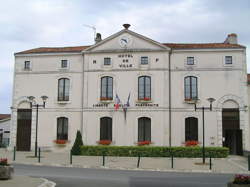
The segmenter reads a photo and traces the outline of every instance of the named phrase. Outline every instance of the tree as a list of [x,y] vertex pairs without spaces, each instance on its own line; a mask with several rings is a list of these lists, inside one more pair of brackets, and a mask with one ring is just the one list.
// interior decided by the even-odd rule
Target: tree
[[83,144],[81,132],[78,130],[77,132],[75,141],[73,146],[71,150],[72,151],[72,155],[81,155],[81,147]]

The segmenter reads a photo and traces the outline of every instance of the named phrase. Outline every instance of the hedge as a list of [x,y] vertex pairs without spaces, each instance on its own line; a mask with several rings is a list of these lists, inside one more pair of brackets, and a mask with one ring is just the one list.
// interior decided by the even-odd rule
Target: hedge
[[[103,145],[99,146],[82,146],[81,149],[81,155],[88,156],[100,156],[104,155],[109,156],[133,157],[137,157],[139,155],[143,157],[170,157],[172,152],[175,158],[176,157],[182,157],[195,158],[202,157],[202,147],[175,147],[153,146],[106,146]],[[205,149],[206,157],[210,156],[214,158],[223,158],[227,157],[229,153],[229,149],[225,147],[206,147]]]

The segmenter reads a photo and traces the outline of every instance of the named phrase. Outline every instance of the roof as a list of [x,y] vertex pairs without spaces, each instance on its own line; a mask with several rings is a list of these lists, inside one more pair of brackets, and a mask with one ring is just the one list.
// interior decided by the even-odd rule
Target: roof
[[165,43],[163,44],[173,49],[212,49],[229,48],[245,48],[245,46],[237,44],[221,43]]
[[[235,48],[245,48],[245,46],[237,44],[219,43],[164,43],[162,44],[172,49],[217,49],[224,48],[228,49]],[[86,49],[91,46],[75,46],[71,47],[43,47],[27,50],[16,53],[14,54],[27,54],[46,53],[55,53],[74,52],[80,52]]]
[[28,50],[22,51],[14,54],[25,54],[42,53],[55,53],[72,52],[80,52],[85,49],[89,47],[90,46],[75,46],[71,47],[44,47],[36,48]]
[[11,117],[11,115],[9,114],[0,114],[0,120],[7,119]]

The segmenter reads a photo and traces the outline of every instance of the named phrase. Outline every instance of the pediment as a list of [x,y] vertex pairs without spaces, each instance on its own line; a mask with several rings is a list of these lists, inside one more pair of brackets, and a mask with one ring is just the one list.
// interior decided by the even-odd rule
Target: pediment
[[123,29],[123,30],[113,35],[90,47],[83,51],[86,52],[96,52],[125,51],[159,51],[166,50],[164,51],[170,50],[169,48],[163,45],[162,44],[151,39],[136,33],[127,29]]

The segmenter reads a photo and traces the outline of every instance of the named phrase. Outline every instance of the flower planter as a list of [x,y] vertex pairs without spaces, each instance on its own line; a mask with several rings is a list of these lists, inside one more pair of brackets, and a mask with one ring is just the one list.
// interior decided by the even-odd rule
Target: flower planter
[[96,142],[100,145],[109,145],[113,142],[110,140],[101,140]]
[[14,170],[13,166],[1,166],[0,164],[0,180],[4,180],[11,179],[14,172]]
[[227,185],[227,187],[250,187],[250,184],[233,184],[233,182],[229,182]]

